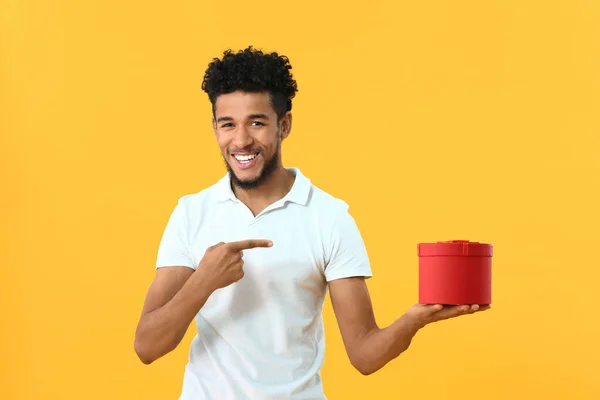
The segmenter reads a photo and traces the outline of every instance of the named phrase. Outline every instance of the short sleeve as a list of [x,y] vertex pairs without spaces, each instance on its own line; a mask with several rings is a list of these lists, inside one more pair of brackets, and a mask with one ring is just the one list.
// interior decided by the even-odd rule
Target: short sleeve
[[325,267],[325,277],[327,282],[337,279],[351,277],[363,277],[368,278],[372,277],[372,273],[369,259],[364,242],[354,218],[345,210],[336,217],[330,231],[329,244],[328,242],[327,249],[329,253],[328,260]]
[[185,206],[180,200],[171,214],[164,231],[159,245],[156,263],[156,268],[175,266],[186,266],[195,269],[196,267],[191,256],[190,248],[188,240],[188,226],[187,215],[185,210]]

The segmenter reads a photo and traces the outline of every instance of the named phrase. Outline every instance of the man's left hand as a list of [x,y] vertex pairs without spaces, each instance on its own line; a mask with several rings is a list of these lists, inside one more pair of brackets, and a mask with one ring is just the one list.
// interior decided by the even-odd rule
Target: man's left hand
[[490,309],[490,305],[459,305],[445,306],[438,304],[434,305],[424,304],[416,304],[408,310],[407,315],[420,326],[424,326],[434,322],[454,318],[461,316],[483,311]]

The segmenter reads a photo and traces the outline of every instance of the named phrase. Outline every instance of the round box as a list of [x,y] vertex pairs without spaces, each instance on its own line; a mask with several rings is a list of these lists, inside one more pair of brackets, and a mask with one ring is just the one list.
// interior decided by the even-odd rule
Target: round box
[[434,304],[455,305],[472,304],[487,305],[491,304],[491,273],[493,249],[493,245],[463,240],[455,240],[446,242],[428,243],[422,243],[418,244],[419,268],[419,304]]

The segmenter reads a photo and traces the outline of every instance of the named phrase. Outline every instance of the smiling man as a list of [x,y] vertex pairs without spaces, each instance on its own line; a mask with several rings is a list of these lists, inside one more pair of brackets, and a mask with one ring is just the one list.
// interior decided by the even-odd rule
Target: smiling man
[[282,165],[281,146],[292,130],[292,101],[298,89],[288,59],[276,53],[265,53],[251,47],[237,52],[226,51],[221,59],[214,59],[206,70],[203,87],[212,105],[213,114],[212,127],[228,171],[217,183],[196,193],[180,197],[165,228],[158,250],[155,278],[148,291],[135,335],[135,350],[143,363],[150,364],[176,348],[195,319],[197,333],[192,342],[183,380],[181,400],[208,400],[325,399],[320,375],[325,349],[322,313],[323,303],[328,289],[349,360],[362,374],[370,374],[380,369],[407,349],[418,330],[433,322],[478,311],[478,306],[414,305],[386,328],[377,325],[365,280],[371,276],[371,266],[361,235],[346,203],[317,187],[297,168],[287,168]]

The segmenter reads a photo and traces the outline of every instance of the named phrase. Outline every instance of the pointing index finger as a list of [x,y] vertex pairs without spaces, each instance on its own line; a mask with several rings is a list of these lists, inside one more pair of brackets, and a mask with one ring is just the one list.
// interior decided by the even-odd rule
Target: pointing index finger
[[272,241],[263,239],[248,239],[250,240],[245,240],[234,242],[227,243],[231,250],[236,251],[241,251],[246,249],[250,249],[260,247],[270,247],[273,245]]

